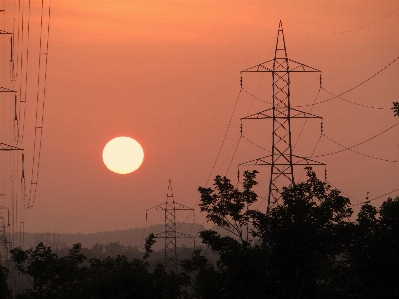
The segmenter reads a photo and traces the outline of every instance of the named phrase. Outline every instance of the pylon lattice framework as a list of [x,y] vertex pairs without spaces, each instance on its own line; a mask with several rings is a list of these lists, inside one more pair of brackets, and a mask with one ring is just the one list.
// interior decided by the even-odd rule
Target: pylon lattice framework
[[[271,166],[270,175],[268,199],[266,213],[281,197],[281,190],[283,186],[291,186],[294,182],[294,177],[293,166],[297,166],[326,165],[305,157],[294,156],[292,152],[291,135],[291,119],[296,118],[323,118],[318,116],[292,108],[290,104],[290,72],[322,72],[316,69],[288,58],[286,48],[283,30],[281,20],[279,26],[275,50],[274,58],[268,61],[242,71],[240,73],[253,72],[268,72],[272,74],[272,108],[250,115],[241,119],[272,119],[272,138],[271,155],[259,158],[238,165],[240,166],[261,165]],[[321,83],[321,74],[320,76],[320,85]]]
[[170,179],[169,181],[168,190],[166,200],[165,202],[149,209],[147,209],[146,216],[147,220],[147,214],[149,210],[164,210],[165,219],[164,232],[156,234],[155,238],[164,238],[164,261],[165,269],[176,273],[178,272],[177,249],[176,243],[178,238],[190,238],[194,239],[194,248],[195,246],[195,237],[176,231],[176,211],[180,211],[185,210],[190,211],[194,211],[194,209],[178,203],[174,201],[172,185]]

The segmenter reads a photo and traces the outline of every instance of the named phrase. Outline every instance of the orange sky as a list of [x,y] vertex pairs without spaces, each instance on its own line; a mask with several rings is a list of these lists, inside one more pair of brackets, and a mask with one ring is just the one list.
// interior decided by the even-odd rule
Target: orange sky
[[[176,201],[193,207],[198,199],[197,187],[205,185],[216,158],[239,92],[240,71],[272,58],[278,24],[282,19],[289,58],[322,70],[323,87],[336,94],[344,92],[370,77],[399,56],[399,11],[382,18],[399,9],[398,1],[202,1],[139,1],[53,0],[52,4],[45,121],[39,183],[35,206],[25,213],[25,231],[93,232],[145,226],[145,210],[164,201],[169,177],[172,181]],[[377,134],[398,122],[390,109],[399,92],[399,60],[378,76],[342,97],[355,103],[385,108],[380,110],[359,107],[337,99],[314,107],[311,112],[324,117],[324,134],[346,146],[351,146]],[[398,188],[399,163],[378,161],[346,151],[339,154],[314,159],[327,164],[328,181],[357,199],[364,200],[368,190],[372,198]],[[145,152],[145,161],[138,171],[128,175],[118,175],[108,170],[101,161],[102,149],[109,140],[120,135],[130,136],[141,143]],[[239,133],[239,118],[269,107],[242,92],[226,140],[213,174],[226,174]],[[377,138],[354,149],[364,154],[390,160],[399,160],[399,126]],[[318,89],[318,75],[292,76],[291,105],[311,104]],[[236,182],[236,164],[262,156],[261,150],[241,140],[228,175]],[[244,83],[253,93],[270,101],[270,74],[244,77]],[[245,129],[254,141],[263,146],[270,146],[271,125],[247,124]],[[299,139],[297,150],[309,155],[318,138],[320,123],[310,121],[308,138]],[[342,149],[323,137],[314,155],[319,155]],[[266,196],[268,184],[266,176],[262,176],[258,191],[261,196]],[[163,223],[162,213],[150,217],[151,223]],[[320,92],[320,100],[330,98],[326,92]],[[202,222],[204,217],[197,212],[195,221]],[[9,188],[3,174],[3,188]],[[27,130],[27,143],[31,141]],[[258,169],[268,174],[268,169]]]

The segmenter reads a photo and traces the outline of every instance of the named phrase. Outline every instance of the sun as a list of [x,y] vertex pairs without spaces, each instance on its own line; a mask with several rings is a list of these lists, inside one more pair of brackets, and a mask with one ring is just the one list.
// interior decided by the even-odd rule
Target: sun
[[144,157],[144,153],[143,149],[139,143],[135,140],[129,137],[121,136],[122,137],[117,137],[109,141],[104,148],[102,156],[105,166],[110,170],[116,173],[121,174],[127,174],[132,172],[138,169],[141,165],[143,161]]

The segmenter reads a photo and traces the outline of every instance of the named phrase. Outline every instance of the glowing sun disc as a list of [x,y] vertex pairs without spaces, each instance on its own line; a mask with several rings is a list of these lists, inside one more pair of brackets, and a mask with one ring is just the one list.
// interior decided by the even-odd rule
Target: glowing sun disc
[[130,173],[138,169],[141,165],[143,161],[144,157],[144,153],[143,149],[139,143],[135,140],[129,137],[120,136],[122,137],[117,137],[109,141],[104,148],[102,156],[105,166],[110,170],[116,173],[121,174],[125,174]]

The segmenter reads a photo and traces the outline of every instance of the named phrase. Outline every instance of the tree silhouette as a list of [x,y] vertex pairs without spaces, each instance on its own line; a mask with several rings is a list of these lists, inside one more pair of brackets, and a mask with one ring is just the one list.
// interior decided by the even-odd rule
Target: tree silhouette
[[[42,299],[85,298],[95,299],[122,298],[164,299],[185,297],[186,293],[185,288],[189,282],[188,276],[184,273],[178,274],[166,272],[161,264],[156,265],[153,271],[149,271],[150,265],[146,262],[136,259],[129,260],[124,256],[119,255],[115,258],[108,257],[104,259],[93,258],[87,262],[85,256],[80,253],[81,245],[76,243],[66,256],[60,257],[49,248],[40,243],[35,249],[25,250],[18,248],[11,250],[13,260],[16,264],[16,269],[28,278],[31,283],[32,287],[24,290],[15,297],[19,299],[28,299],[38,298]],[[110,247],[120,248],[119,243],[113,243]]]
[[351,246],[348,246],[349,281],[352,289],[361,298],[398,298],[399,292],[398,282],[399,276],[399,196],[395,199],[388,198],[378,209],[368,204],[363,205],[357,219],[358,224],[354,226],[353,236],[354,236]]
[[67,256],[59,258],[50,248],[43,245],[43,243],[39,243],[35,249],[32,248],[26,251],[19,248],[11,250],[12,259],[16,264],[16,269],[21,273],[26,276],[32,285],[32,289],[28,289],[19,294],[17,298],[83,298],[83,290],[86,280],[86,267],[79,266],[86,260],[86,257],[79,253],[81,245],[76,243],[69,251]]
[[[311,168],[307,168],[307,181],[283,189],[280,203],[270,210],[268,214],[244,208],[247,203],[256,201],[256,196],[251,190],[252,186],[256,185],[255,172],[246,172],[244,176],[247,183],[242,192],[232,186],[227,178],[215,177],[215,188],[199,188],[201,195],[201,209],[208,213],[208,219],[224,228],[232,228],[233,236],[222,236],[217,231],[209,230],[202,231],[200,235],[203,241],[218,257],[216,263],[210,263],[197,249],[190,260],[183,261],[183,267],[192,279],[192,298],[382,298],[398,298],[399,264],[399,198],[386,200],[378,210],[367,203],[362,206],[356,222],[351,221],[352,210],[349,199],[326,183],[319,180]],[[251,244],[243,239],[239,229],[244,225],[252,225],[251,239],[258,238],[258,242]]]
[[[17,270],[29,279],[31,287],[16,294],[16,299],[41,298],[88,298],[92,299],[119,298],[249,298],[304,298],[308,299],[319,298],[365,298],[399,298],[399,198],[389,198],[377,208],[368,203],[362,205],[355,222],[351,220],[352,212],[350,201],[327,183],[319,180],[311,168],[307,168],[307,181],[283,188],[280,202],[266,214],[250,208],[258,198],[252,189],[256,184],[256,171],[245,171],[242,191],[234,187],[226,177],[216,177],[214,188],[198,188],[201,196],[200,210],[207,212],[207,219],[226,229],[232,235],[222,235],[213,229],[199,232],[203,242],[216,256],[216,262],[209,261],[199,249],[195,251],[190,259],[182,262],[183,273],[167,272],[162,264],[150,265],[148,261],[155,236],[150,234],[144,246],[145,252],[143,260],[130,259],[122,255],[88,259],[82,253],[81,244],[75,244],[65,256],[60,257],[41,243],[34,249],[24,251],[20,248],[12,249],[11,256]],[[98,255],[132,251],[116,242],[92,247]],[[12,298],[6,283],[8,270],[0,267],[0,298]],[[251,227],[249,238],[245,238],[244,227]]]
[[253,179],[255,179],[257,171],[245,171],[244,174],[243,191],[240,191],[231,184],[230,180],[225,177],[217,176],[215,179],[215,189],[199,187],[199,191],[201,195],[201,201],[199,205],[202,211],[207,212],[207,219],[228,231],[237,237],[242,242],[246,242],[243,237],[243,228],[249,224],[251,216],[248,206],[255,202],[258,199],[256,193],[252,191],[252,187],[258,183]]
[[390,109],[393,109],[394,115],[395,116],[399,116],[399,102],[393,102],[393,108]]
[[0,298],[9,299],[13,298],[12,297],[12,293],[8,286],[7,280],[9,271],[8,269],[0,265]]

